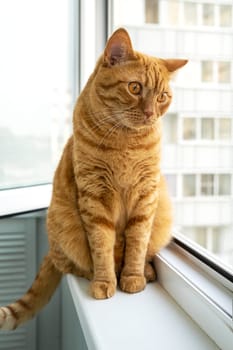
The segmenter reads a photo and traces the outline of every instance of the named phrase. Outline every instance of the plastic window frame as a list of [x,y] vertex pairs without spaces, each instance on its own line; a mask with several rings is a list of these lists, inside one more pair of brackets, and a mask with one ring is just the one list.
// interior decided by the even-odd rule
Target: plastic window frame
[[[232,300],[233,288],[232,272],[209,256],[208,252],[198,246],[193,242],[189,242],[182,236],[175,232],[173,240],[170,245],[155,256],[155,262],[158,274],[159,281],[163,287],[175,300],[216,343],[221,349],[230,349],[233,339],[233,321],[232,314],[233,304]],[[22,188],[2,190],[0,192],[0,218],[46,209],[49,205],[52,189],[52,184],[46,184]],[[78,92],[84,83],[85,75],[81,76],[80,71],[85,62],[85,56],[86,52],[85,44],[89,30],[85,29],[84,23],[89,21],[89,12],[84,0],[74,1],[75,10],[81,15],[75,15],[74,26],[78,32],[73,38],[81,45],[75,48],[74,59],[79,57],[79,62],[75,74],[75,78],[79,77],[80,84],[74,81],[76,92]],[[104,43],[112,28],[112,1],[103,0],[99,1],[97,7],[97,0],[92,0],[96,6],[91,10],[96,13],[89,44],[94,43],[96,52],[102,48]],[[100,35],[100,40],[96,41],[96,35]],[[226,305],[222,300],[227,300]]]

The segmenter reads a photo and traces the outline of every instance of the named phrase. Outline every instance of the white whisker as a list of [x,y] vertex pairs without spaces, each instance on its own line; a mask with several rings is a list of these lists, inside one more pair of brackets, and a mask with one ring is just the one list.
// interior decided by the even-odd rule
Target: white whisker
[[105,133],[103,137],[98,145],[99,148],[104,142],[105,141],[110,138],[111,135],[118,129],[122,128],[121,121],[117,121],[119,122],[117,123]]

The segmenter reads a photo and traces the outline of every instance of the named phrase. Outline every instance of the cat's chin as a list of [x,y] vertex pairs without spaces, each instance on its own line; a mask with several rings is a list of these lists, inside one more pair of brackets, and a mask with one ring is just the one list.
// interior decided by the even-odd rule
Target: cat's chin
[[127,128],[135,131],[139,131],[154,128],[152,127],[156,127],[156,125],[160,119],[160,117],[157,117],[152,120],[144,120],[131,123],[128,123],[123,126]]
[[135,135],[141,133],[146,133],[146,134],[152,130],[157,128],[156,127],[155,125],[143,125],[139,126],[134,126],[128,127],[128,126],[124,129],[127,130],[127,134],[130,134]]

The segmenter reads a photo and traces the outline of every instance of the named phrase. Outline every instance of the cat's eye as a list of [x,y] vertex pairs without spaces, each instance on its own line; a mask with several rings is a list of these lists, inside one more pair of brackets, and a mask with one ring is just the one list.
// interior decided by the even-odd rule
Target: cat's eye
[[166,102],[168,95],[168,93],[167,92],[163,92],[157,97],[157,101],[162,103]]
[[142,85],[138,82],[131,82],[128,84],[128,88],[130,92],[131,93],[135,95],[140,95],[140,94],[142,90]]

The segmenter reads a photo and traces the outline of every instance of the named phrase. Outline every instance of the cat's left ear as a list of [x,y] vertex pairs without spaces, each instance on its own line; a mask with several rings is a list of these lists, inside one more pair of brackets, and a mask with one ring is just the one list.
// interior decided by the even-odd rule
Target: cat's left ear
[[187,64],[188,60],[184,59],[164,59],[163,62],[169,73],[173,73],[174,72],[180,68],[181,68],[185,65]]
[[107,43],[106,46],[104,53],[104,62],[109,66],[115,66],[113,65],[119,64],[128,60],[134,56],[133,51],[131,40],[128,33],[125,29],[121,28],[117,30],[116,30],[110,38]]

